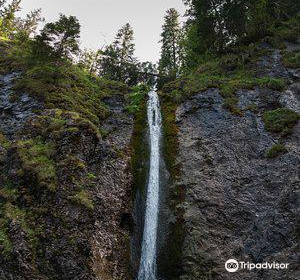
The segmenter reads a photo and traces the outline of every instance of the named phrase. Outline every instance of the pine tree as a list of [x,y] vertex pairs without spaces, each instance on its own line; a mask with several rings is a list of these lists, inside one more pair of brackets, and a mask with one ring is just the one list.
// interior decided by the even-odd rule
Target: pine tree
[[102,65],[100,75],[114,80],[121,81],[130,85],[136,84],[138,79],[138,64],[137,60],[134,55],[135,49],[134,39],[133,34],[133,30],[128,22],[118,31],[114,41],[112,44],[106,47],[103,53]]
[[61,13],[59,20],[56,22],[51,23],[47,23],[41,32],[41,35],[37,36],[37,40],[51,48],[53,52],[57,57],[62,58],[62,57],[71,58],[75,55],[79,53],[79,49],[80,29],[81,27],[76,17],[72,16],[67,17]]
[[182,53],[181,55],[182,50],[181,46],[182,34],[182,29],[180,26],[179,18],[179,14],[176,10],[172,8],[172,9],[168,10],[165,17],[165,22],[162,28],[163,30],[161,34],[161,42],[162,46],[161,51],[161,59],[160,57],[158,68],[160,75],[166,76],[174,78],[178,75],[181,69],[182,63]]

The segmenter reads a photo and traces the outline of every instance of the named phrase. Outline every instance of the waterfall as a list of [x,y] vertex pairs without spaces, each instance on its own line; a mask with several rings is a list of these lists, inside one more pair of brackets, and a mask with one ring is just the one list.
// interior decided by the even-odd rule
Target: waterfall
[[159,202],[159,188],[160,150],[161,122],[161,115],[158,94],[154,91],[149,92],[148,111],[148,121],[150,132],[150,148],[151,152],[150,157],[150,162],[149,179],[147,193],[147,197],[145,215],[145,221],[143,235],[141,255],[140,266],[137,280],[156,280],[156,249],[158,220]]

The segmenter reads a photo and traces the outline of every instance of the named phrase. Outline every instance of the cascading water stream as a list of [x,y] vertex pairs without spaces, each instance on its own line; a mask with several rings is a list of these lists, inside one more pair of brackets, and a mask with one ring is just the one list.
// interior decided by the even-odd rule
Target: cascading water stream
[[148,111],[148,121],[150,132],[150,148],[151,152],[150,157],[150,163],[149,180],[148,184],[145,217],[145,221],[143,235],[141,255],[140,266],[137,280],[156,280],[156,250],[158,221],[159,201],[159,192],[160,178],[159,174],[160,166],[160,148],[161,126],[161,114],[158,95],[155,91],[149,92]]

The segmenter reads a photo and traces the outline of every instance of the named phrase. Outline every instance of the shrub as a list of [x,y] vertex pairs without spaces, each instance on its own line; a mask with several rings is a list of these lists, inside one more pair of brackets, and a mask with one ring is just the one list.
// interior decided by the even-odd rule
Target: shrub
[[274,158],[278,156],[287,152],[287,150],[284,145],[278,143],[274,145],[266,152],[266,157],[269,158]]
[[283,135],[286,135],[292,132],[293,127],[296,125],[300,117],[300,115],[297,113],[287,108],[281,108],[274,110],[265,112],[263,116],[263,122],[264,120],[266,130],[270,132],[279,133]]
[[146,96],[150,90],[151,90],[149,86],[145,84],[140,84],[142,85],[138,85],[132,88],[132,91],[129,96],[129,100],[130,104],[127,106],[127,110],[131,113],[134,114],[140,111],[141,109]]

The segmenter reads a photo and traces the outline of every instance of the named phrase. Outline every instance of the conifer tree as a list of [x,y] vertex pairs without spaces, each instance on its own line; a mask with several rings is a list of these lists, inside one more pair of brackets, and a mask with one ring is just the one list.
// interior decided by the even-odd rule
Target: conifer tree
[[133,34],[133,30],[129,23],[126,23],[117,33],[114,42],[110,45],[106,47],[103,53],[103,56],[101,68],[100,75],[114,80],[121,81],[130,85],[136,84],[138,79],[138,64],[137,60],[134,55],[135,49],[134,39]]
[[79,53],[79,49],[80,29],[81,27],[79,23],[77,18],[73,16],[68,17],[62,14],[61,14],[57,22],[47,23],[41,32],[41,34],[37,37],[37,41],[41,42],[51,48],[53,52],[57,57],[62,58],[62,57],[71,58]]
[[173,8],[168,10],[165,16],[165,22],[162,28],[161,39],[162,48],[161,49],[161,59],[160,57],[158,68],[160,75],[171,77],[176,77],[179,73],[181,69],[182,63],[182,56],[181,52],[182,52],[181,46],[182,34],[182,30],[180,26],[179,17],[179,13]]

